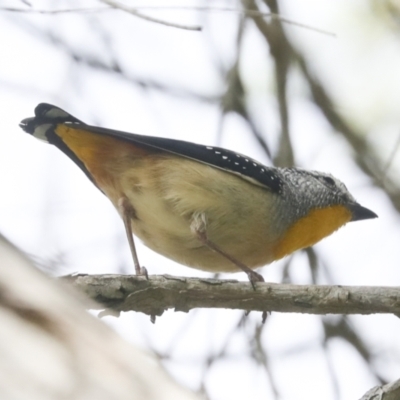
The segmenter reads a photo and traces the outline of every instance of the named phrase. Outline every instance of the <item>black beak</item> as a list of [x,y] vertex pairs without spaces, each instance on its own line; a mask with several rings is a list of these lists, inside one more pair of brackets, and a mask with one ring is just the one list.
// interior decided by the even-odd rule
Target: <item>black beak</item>
[[350,205],[350,210],[352,213],[352,217],[350,221],[356,221],[375,218],[379,217],[372,211],[364,207],[357,203]]

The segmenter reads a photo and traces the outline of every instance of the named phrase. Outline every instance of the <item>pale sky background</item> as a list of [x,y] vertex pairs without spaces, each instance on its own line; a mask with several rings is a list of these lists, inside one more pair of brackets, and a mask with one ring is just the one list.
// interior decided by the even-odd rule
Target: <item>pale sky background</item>
[[[0,231],[48,271],[57,266],[57,274],[134,272],[122,222],[110,203],[74,164],[57,149],[26,135],[18,126],[20,120],[33,115],[34,107],[41,102],[56,104],[87,123],[143,134],[181,139],[216,145],[221,114],[218,102],[197,101],[190,93],[213,99],[224,91],[223,70],[229,69],[235,57],[238,14],[233,12],[182,10],[141,10],[155,17],[187,25],[202,24],[203,32],[184,31],[144,21],[119,11],[47,15],[14,13],[1,11],[4,6],[27,8],[22,1],[2,1],[0,7]],[[168,358],[163,363],[178,382],[198,391],[202,378],[210,399],[274,399],[271,378],[282,400],[357,400],[370,388],[378,383],[357,352],[341,339],[329,340],[325,354],[323,326],[318,316],[273,313],[268,319],[261,340],[267,355],[271,376],[251,357],[250,351],[261,316],[253,312],[238,329],[243,313],[225,310],[196,310],[187,314],[168,311],[153,325],[145,314],[125,313],[119,318],[103,318],[129,341]],[[400,134],[400,7],[397,1],[300,0],[280,0],[281,14],[292,20],[333,33],[336,37],[284,23],[288,36],[305,55],[312,68],[338,104],[339,110],[371,142],[385,165]],[[332,279],[321,269],[319,282],[346,285],[400,285],[400,219],[384,192],[375,188],[353,161],[353,152],[342,137],[335,133],[309,98],[308,90],[299,74],[292,73],[289,83],[290,129],[297,164],[304,168],[329,172],[343,181],[359,202],[377,213],[380,219],[350,224],[315,246]],[[249,109],[267,141],[275,151],[279,130],[279,123],[272,63],[268,50],[253,23],[249,22],[243,41],[240,69],[247,92]],[[352,316],[349,321],[373,353],[372,368],[388,381],[400,378],[400,320],[393,316]],[[221,145],[270,164],[241,118],[231,114],[223,121]],[[194,276],[211,276],[206,273],[178,265],[138,244],[139,258],[151,273]],[[131,81],[72,60],[61,41],[76,53],[98,59],[108,66],[114,58]],[[298,252],[289,272],[294,283],[310,283],[310,273],[305,253]],[[167,1],[129,2],[133,5],[237,6],[237,2]],[[260,270],[267,281],[281,282],[284,260]],[[137,79],[156,81],[175,89],[175,95],[152,89],[145,90],[133,82]],[[104,7],[96,1],[57,1],[57,8]],[[399,180],[400,157],[397,153],[388,172],[390,177]],[[207,369],[205,358],[219,353],[225,345],[227,355]],[[53,9],[55,2],[31,0],[34,9]],[[222,278],[246,280],[246,275],[223,273]],[[396,18],[385,12],[385,6],[391,6]],[[330,379],[332,370],[338,386]],[[54,34],[52,41],[45,32]]]

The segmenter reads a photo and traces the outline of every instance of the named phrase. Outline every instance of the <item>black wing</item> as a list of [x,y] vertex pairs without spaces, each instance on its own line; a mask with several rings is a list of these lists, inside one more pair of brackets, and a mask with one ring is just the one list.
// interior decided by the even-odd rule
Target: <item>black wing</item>
[[40,124],[53,124],[64,123],[84,129],[94,133],[119,138],[125,141],[150,147],[168,152],[206,164],[240,176],[254,183],[265,187],[276,193],[280,193],[283,185],[280,175],[276,168],[268,167],[247,156],[223,148],[212,146],[207,146],[185,141],[158,137],[140,135],[88,125],[79,120],[57,107],[45,103],[41,103],[36,107],[35,112],[36,117],[23,120],[20,125],[27,132],[32,133]]

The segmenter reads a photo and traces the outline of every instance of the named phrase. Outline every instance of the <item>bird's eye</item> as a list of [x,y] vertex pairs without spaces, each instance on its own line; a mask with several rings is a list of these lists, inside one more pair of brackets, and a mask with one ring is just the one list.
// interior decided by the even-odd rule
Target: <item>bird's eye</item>
[[335,182],[334,179],[333,179],[329,177],[322,177],[322,178],[324,182],[325,183],[329,186],[335,186]]

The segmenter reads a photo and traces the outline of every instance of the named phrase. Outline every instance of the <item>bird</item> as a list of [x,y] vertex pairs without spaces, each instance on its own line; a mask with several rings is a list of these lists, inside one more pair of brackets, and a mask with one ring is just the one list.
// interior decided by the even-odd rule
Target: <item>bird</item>
[[21,120],[20,127],[26,132],[55,146],[70,158],[111,202],[122,218],[131,252],[136,274],[148,276],[147,269],[139,263],[133,235],[139,238],[147,247],[164,256],[188,267],[217,273],[244,271],[253,286],[265,279],[255,269],[280,259],[296,251],[313,245],[349,222],[377,218],[376,213],[358,203],[340,180],[327,173],[290,167],[284,168],[267,166],[245,155],[219,147],[166,138],[141,135],[89,125],[56,106],[41,102],[35,109],[35,116]]

